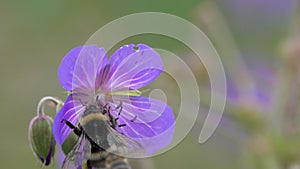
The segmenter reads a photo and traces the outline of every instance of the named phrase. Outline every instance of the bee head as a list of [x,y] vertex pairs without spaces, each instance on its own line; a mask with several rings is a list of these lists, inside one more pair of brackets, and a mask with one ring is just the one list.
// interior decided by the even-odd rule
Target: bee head
[[100,108],[96,105],[88,105],[85,110],[83,114],[83,117],[87,116],[94,113],[99,113],[100,112]]

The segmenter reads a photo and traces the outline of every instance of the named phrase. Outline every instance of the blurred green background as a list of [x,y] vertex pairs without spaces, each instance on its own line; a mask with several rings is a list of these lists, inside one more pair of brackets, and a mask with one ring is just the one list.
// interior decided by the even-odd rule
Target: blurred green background
[[[299,55],[293,45],[286,43],[287,39],[297,37],[299,15],[296,0],[282,1],[278,0],[254,1],[241,0],[213,1],[202,1],[196,0],[182,1],[178,0],[170,1],[141,1],[136,0],[118,1],[60,1],[56,0],[46,1],[18,1],[0,1],[0,52],[1,64],[0,68],[1,80],[1,139],[0,152],[1,168],[40,168],[30,149],[27,136],[28,125],[31,119],[35,114],[37,103],[44,96],[50,95],[64,99],[65,94],[57,79],[57,69],[63,56],[72,48],[83,44],[100,27],[113,20],[126,15],[138,12],[161,12],[173,14],[188,20],[201,28],[210,38],[216,47],[224,64],[228,78],[229,92],[224,118],[214,135],[204,144],[200,145],[197,141],[209,104],[210,90],[206,72],[200,62],[195,65],[191,52],[186,49],[184,45],[166,38],[148,35],[130,38],[125,42],[146,43],[152,46],[170,50],[182,57],[192,69],[199,83],[203,100],[197,123],[189,134],[179,145],[168,152],[149,160],[156,169],[206,168],[210,169],[255,168],[287,168],[298,165],[300,152],[299,145],[298,129],[285,131],[285,123],[294,124],[288,120],[296,120],[298,106],[288,104],[292,101],[298,102],[298,96],[290,95],[297,92],[297,84],[292,83],[289,79],[296,79],[298,74],[296,70],[285,69],[290,65],[289,60],[282,56]],[[174,81],[166,75],[162,75],[157,81],[170,95],[170,104],[176,114],[178,107],[178,94],[173,87],[164,87],[162,83],[168,83],[172,86]],[[244,65],[232,65],[232,61],[238,56],[243,59]],[[255,84],[255,90],[249,90],[249,84]],[[281,50],[284,43],[288,45],[287,50]],[[248,97],[251,92],[256,98]],[[283,89],[274,94],[275,89]],[[279,102],[281,106],[275,111],[271,111],[278,107]],[[54,164],[48,168],[57,168]],[[287,111],[291,112],[285,117]],[[49,114],[54,116],[54,111]]]

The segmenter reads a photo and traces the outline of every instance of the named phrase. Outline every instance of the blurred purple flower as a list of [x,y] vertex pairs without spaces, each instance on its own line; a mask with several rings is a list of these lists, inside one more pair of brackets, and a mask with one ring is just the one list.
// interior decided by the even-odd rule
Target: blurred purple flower
[[[61,145],[72,131],[60,120],[65,119],[76,125],[87,105],[96,104],[107,105],[111,107],[111,114],[115,117],[119,118],[118,123],[127,125],[124,127],[117,127],[116,130],[135,140],[145,147],[147,154],[151,154],[158,150],[162,149],[170,143],[174,132],[174,118],[173,113],[170,107],[161,101],[141,96],[138,89],[145,86],[159,76],[163,69],[163,64],[158,53],[148,46],[141,44],[136,45],[130,44],[121,47],[108,59],[105,49],[99,48],[95,45],[82,46],[72,49],[63,59],[58,71],[59,80],[64,89],[71,92],[62,108],[55,118],[53,130],[56,141]],[[118,117],[118,106],[122,104],[122,112]]]
[[232,33],[236,38],[239,43],[240,50],[244,52],[254,51],[263,52],[264,54],[268,54],[266,50],[272,50],[277,47],[281,40],[285,38],[293,21],[296,9],[297,9],[297,0],[284,0],[286,1],[278,0],[224,0],[217,0],[227,21],[230,26]]
[[268,112],[272,105],[274,101],[273,97],[275,88],[275,83],[277,79],[277,75],[274,69],[268,64],[264,62],[257,63],[253,62],[248,64],[249,69],[247,73],[250,75],[251,79],[247,79],[246,81],[242,81],[243,77],[236,77],[232,76],[227,78],[228,86],[227,84],[228,93],[227,97],[229,102],[238,107],[242,106],[251,107],[259,110],[264,112]]
[[221,7],[224,13],[227,17],[226,18],[232,26],[234,33],[237,33],[237,35],[245,38],[252,39],[256,42],[259,40],[266,42],[266,36],[269,41],[274,39],[274,35],[278,36],[288,31],[287,27],[292,21],[292,17],[296,9],[297,5],[297,0],[284,0],[286,1],[278,0],[229,0],[225,1],[221,0],[216,1]]

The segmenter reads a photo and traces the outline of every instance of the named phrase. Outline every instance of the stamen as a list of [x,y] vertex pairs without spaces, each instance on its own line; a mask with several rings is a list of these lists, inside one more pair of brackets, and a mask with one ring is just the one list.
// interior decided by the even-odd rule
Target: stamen
[[120,124],[122,125],[118,125],[118,127],[123,127],[127,125],[125,124]]
[[129,121],[134,122],[137,118],[137,116],[134,117],[134,118]]
[[120,101],[119,105],[117,105],[115,109],[119,109],[121,107],[122,109],[122,101]]
[[118,113],[118,115],[119,117],[122,111],[123,107],[121,107]]

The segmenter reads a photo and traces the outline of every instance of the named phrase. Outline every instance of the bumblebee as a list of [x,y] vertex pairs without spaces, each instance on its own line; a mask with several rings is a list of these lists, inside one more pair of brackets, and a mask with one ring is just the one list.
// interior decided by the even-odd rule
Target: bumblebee
[[117,120],[119,119],[113,117],[110,112],[110,108],[107,108],[107,106],[90,105],[86,107],[86,108],[77,126],[75,126],[70,122],[63,119],[62,122],[66,124],[79,138],[77,142],[70,152],[67,155],[63,163],[62,169],[76,169],[80,168],[85,169],[132,169],[124,156],[139,156],[145,154],[145,150],[140,144],[133,140],[116,131],[116,126],[120,127],[127,126],[124,124],[118,125]]

